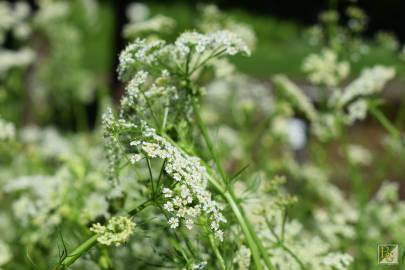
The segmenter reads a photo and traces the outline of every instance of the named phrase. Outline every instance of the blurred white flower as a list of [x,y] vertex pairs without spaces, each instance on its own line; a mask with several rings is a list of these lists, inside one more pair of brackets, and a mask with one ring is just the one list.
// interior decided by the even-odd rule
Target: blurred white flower
[[149,17],[150,11],[147,5],[137,2],[132,2],[128,7],[126,11],[126,14],[129,20],[133,22],[138,22],[146,20]]
[[250,268],[251,258],[251,253],[250,249],[245,246],[246,245],[241,245],[237,251],[235,256],[233,260],[233,263],[236,264],[239,270],[247,270]]
[[24,67],[32,63],[35,58],[35,54],[34,53],[31,49],[27,48],[24,48],[17,51],[13,51],[4,49],[0,49],[0,77],[5,75],[7,71],[8,71],[13,68],[18,67]]
[[106,199],[102,194],[96,193],[91,193],[85,201],[84,207],[82,215],[86,220],[93,220],[98,217],[101,216],[107,217],[109,216],[108,209],[109,205],[107,200]]
[[372,160],[372,155],[370,151],[364,147],[360,145],[349,144],[347,148],[347,154],[350,161],[357,165],[361,165],[366,166],[371,164]]
[[288,121],[288,132],[287,132],[290,145],[296,150],[302,149],[305,146],[306,142],[306,127],[305,123],[301,120],[296,118],[293,118]]
[[12,140],[14,139],[16,134],[16,130],[14,124],[6,121],[0,117],[0,141]]
[[348,62],[338,62],[338,58],[334,51],[329,49],[323,49],[320,54],[310,54],[304,61],[303,65],[303,69],[308,75],[309,80],[313,83],[319,85],[324,85],[330,87],[336,86],[344,79],[348,76],[350,70],[350,66]]
[[344,90],[340,97],[336,99],[337,107],[341,108],[347,104],[355,98],[361,96],[368,96],[380,92],[389,80],[391,80],[395,75],[395,69],[390,67],[380,66],[378,65],[371,68],[367,68],[362,71],[359,77],[348,85]]
[[4,242],[0,240],[0,269],[2,269],[1,266],[2,266],[9,262],[12,258],[12,254],[10,249],[8,245]]

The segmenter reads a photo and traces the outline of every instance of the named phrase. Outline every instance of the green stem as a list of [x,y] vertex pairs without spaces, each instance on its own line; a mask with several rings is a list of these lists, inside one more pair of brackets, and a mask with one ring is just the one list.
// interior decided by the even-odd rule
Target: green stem
[[227,178],[224,170],[222,167],[221,163],[215,150],[209,135],[206,127],[201,117],[199,108],[198,107],[197,100],[193,97],[192,102],[193,110],[200,130],[207,146],[210,153],[220,174],[222,179],[224,180],[225,184],[227,184]]
[[[241,212],[241,210],[229,192],[225,192],[224,196],[228,202],[235,216],[238,221],[245,236],[248,245],[250,249],[252,254],[253,260],[256,266],[256,269],[259,270],[263,269],[262,266],[260,258],[260,254],[257,246],[253,237],[252,236],[248,226],[245,221],[244,215]],[[267,268],[271,269],[273,268],[269,267]]]
[[212,247],[214,251],[215,255],[218,260],[219,263],[222,270],[227,270],[227,268],[225,264],[224,260],[216,244],[213,236],[211,235],[213,234],[209,234],[209,240]]
[[[61,261],[55,269],[55,270],[64,269],[71,265],[85,253],[97,244],[97,240],[98,236],[97,235],[93,235],[85,241],[74,250]],[[152,204],[153,204],[153,200],[148,200],[128,212],[129,216],[133,216]]]
[[68,255],[67,256],[56,268],[57,269],[64,269],[69,266],[73,264],[77,259],[81,257],[81,255],[85,253],[95,245],[96,245],[98,236],[97,235],[93,235],[84,242]]
[[[242,208],[238,204],[235,195],[226,188],[225,190],[222,185],[210,178],[210,182],[219,190],[228,202],[232,209],[240,225],[248,243],[250,249],[257,269],[262,269],[260,258],[260,253],[268,269],[273,269],[271,262],[268,256],[267,252],[264,247],[257,235],[253,227],[248,220],[244,214]],[[196,99],[192,99],[192,104],[194,113],[196,118],[197,124],[204,139],[210,153],[214,161],[219,172],[226,187],[228,187],[228,180],[217,155],[207,129],[201,117],[199,108]]]
[[399,131],[391,122],[376,106],[372,105],[370,107],[369,105],[369,110],[371,113],[380,123],[388,132],[393,138],[398,139],[399,139],[401,135]]

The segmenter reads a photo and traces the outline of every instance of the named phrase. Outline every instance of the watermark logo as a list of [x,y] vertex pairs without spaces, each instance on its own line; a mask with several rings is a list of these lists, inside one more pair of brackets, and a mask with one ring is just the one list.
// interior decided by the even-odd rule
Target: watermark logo
[[378,264],[383,265],[395,265],[399,263],[399,246],[396,244],[379,244],[378,247]]

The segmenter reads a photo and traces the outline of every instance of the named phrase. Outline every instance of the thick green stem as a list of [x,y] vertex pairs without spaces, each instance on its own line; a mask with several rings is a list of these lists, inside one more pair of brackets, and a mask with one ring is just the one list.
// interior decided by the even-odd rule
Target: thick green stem
[[77,259],[81,257],[81,255],[85,253],[94,246],[97,242],[97,235],[93,235],[84,242],[68,255],[66,257],[56,268],[57,269],[64,269],[69,266],[73,264]]
[[[61,261],[55,269],[55,270],[64,269],[71,265],[85,253],[91,249],[91,248],[97,244],[97,240],[98,236],[97,235],[93,235],[85,241],[74,250]],[[153,202],[152,200],[148,200],[128,212],[128,215],[133,216],[152,204]]]
[[199,108],[196,99],[193,99],[192,102],[194,112],[198,126],[210,153],[222,178],[223,181],[226,188],[215,180],[211,178],[209,179],[212,184],[219,190],[228,202],[238,221],[246,238],[249,247],[252,253],[253,259],[255,263],[257,269],[262,269],[260,258],[260,254],[261,255],[268,269],[273,269],[271,262],[268,256],[267,252],[264,247],[257,235],[253,227],[248,220],[244,214],[242,209],[238,204],[234,194],[228,190],[228,181],[225,173],[218,156],[216,153],[212,142],[207,129],[201,117]]

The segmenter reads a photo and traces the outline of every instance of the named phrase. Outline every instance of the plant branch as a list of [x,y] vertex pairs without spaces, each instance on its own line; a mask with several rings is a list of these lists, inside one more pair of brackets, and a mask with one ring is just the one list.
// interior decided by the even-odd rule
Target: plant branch
[[[97,235],[93,235],[90,237],[85,241],[81,244],[68,255],[56,266],[55,270],[58,270],[65,269],[71,265],[85,253],[91,249],[91,248],[97,244],[97,240],[98,236]],[[144,209],[149,206],[153,204],[153,200],[148,200],[128,212],[128,215],[133,216],[137,214]]]
[[260,258],[260,253],[266,266],[269,270],[273,269],[272,264],[264,247],[257,235],[253,227],[248,220],[242,210],[236,199],[236,197],[233,193],[229,191],[228,179],[217,155],[207,129],[201,117],[199,108],[196,99],[192,99],[192,104],[197,123],[200,130],[210,153],[213,159],[225,185],[226,189],[222,188],[224,187],[216,181],[209,180],[219,190],[228,202],[239,223],[248,243],[250,249],[257,269],[262,269]]

